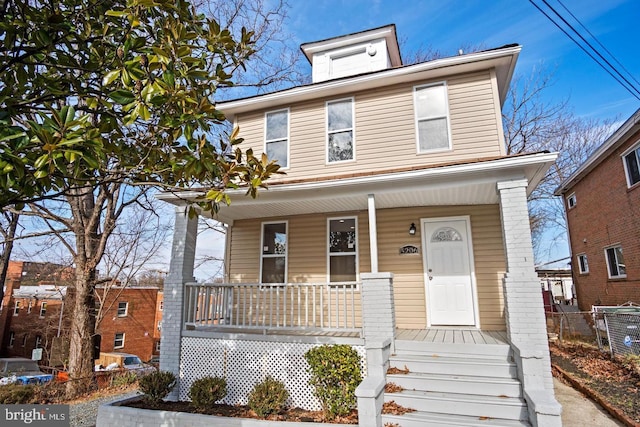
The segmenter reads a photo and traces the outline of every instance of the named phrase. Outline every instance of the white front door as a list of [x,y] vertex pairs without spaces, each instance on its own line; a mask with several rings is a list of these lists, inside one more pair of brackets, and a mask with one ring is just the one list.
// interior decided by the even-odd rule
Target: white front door
[[472,280],[471,243],[467,217],[460,217],[445,219],[424,219],[422,224],[423,246],[425,254],[425,275],[428,325],[437,325],[450,326],[471,326],[476,324],[473,282]]

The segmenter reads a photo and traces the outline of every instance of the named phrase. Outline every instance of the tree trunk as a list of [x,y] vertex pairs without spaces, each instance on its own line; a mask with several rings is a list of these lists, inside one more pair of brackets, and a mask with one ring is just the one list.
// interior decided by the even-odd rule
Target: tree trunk
[[8,267],[13,247],[15,234],[17,227],[19,218],[19,214],[13,213],[9,213],[9,223],[6,232],[2,232],[4,239],[4,247],[1,255],[0,256],[0,301],[2,301],[4,297],[4,284],[5,284]]
[[81,262],[76,262],[76,277],[72,297],[74,302],[72,312],[72,324],[70,334],[69,363],[69,375],[71,380],[67,387],[67,397],[72,398],[89,390],[93,383],[94,362],[93,355],[93,338],[95,334],[95,317],[94,312],[95,302],[95,268],[91,268]]

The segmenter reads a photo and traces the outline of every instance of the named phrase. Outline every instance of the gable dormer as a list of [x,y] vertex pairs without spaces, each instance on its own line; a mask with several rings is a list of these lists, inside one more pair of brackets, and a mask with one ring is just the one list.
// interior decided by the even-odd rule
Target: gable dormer
[[313,83],[349,76],[397,67],[402,65],[400,53],[394,24],[361,32],[300,45],[302,50],[312,66],[312,79]]

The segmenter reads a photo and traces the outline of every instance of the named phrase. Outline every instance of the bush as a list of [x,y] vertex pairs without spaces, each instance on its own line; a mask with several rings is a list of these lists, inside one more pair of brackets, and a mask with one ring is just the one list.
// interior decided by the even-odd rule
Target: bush
[[248,401],[248,405],[259,417],[264,418],[270,414],[279,412],[284,406],[285,402],[290,395],[281,381],[276,380],[269,376],[268,376],[260,383],[256,384],[249,395]]
[[32,403],[35,395],[35,385],[30,385],[11,384],[0,386],[0,404],[25,404]]
[[167,396],[176,385],[176,378],[173,373],[165,371],[156,371],[139,379],[139,388],[144,394],[147,401],[152,404],[155,405],[159,404],[163,398]]
[[224,398],[227,393],[227,384],[225,378],[207,376],[199,379],[193,382],[188,393],[192,406],[198,410],[203,411],[211,407],[218,401]]
[[315,389],[315,394],[320,401],[326,418],[331,420],[338,416],[348,415],[351,410],[356,408],[357,402],[355,394],[355,390],[362,380],[360,368],[360,358],[358,354],[350,345],[325,345],[311,349],[305,353],[305,358],[309,366],[309,371],[311,375],[310,383]]
[[113,378],[112,385],[116,387],[122,387],[130,385],[134,383],[138,380],[138,376],[136,372],[132,371],[126,371],[119,373]]

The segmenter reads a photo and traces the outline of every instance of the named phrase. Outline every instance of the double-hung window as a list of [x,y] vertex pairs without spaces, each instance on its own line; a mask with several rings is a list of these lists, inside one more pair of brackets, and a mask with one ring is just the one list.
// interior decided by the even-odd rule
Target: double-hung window
[[275,160],[281,168],[285,169],[289,167],[289,109],[285,109],[266,113],[265,116],[265,151],[269,160]]
[[47,310],[47,302],[43,301],[42,300],[39,315],[39,317],[44,318]]
[[121,348],[125,347],[124,346],[125,340],[125,333],[121,332],[123,333],[116,333],[114,337],[114,349]]
[[587,255],[585,254],[578,254],[577,256],[579,272],[581,274],[585,274],[589,273],[589,269]]
[[354,217],[347,217],[343,218],[330,218],[328,221],[328,256],[329,282],[349,282],[356,281],[358,256],[357,246],[357,219]]
[[626,277],[626,267],[623,255],[622,247],[620,245],[616,245],[605,249],[605,254],[607,263],[608,275],[609,278],[622,278]]
[[451,145],[449,115],[447,91],[447,87],[445,83],[441,83],[431,85],[414,87],[414,100],[416,119],[417,149],[419,153],[435,151],[450,150]]
[[287,222],[270,222],[262,224],[262,239],[261,262],[261,283],[286,283],[287,273]]
[[120,302],[118,303],[117,316],[120,317],[126,317],[128,313],[128,302]]
[[42,348],[42,337],[41,335],[37,335],[35,339],[35,344],[34,348],[39,349],[37,348]]
[[624,160],[624,164],[627,178],[628,188],[634,185],[640,181],[640,146],[637,146],[631,151],[623,155]]
[[355,160],[354,116],[354,103],[353,98],[345,99],[327,102],[326,106],[327,112],[327,163]]
[[15,333],[14,331],[10,331],[9,338],[9,343],[8,347],[11,348],[13,348],[15,340]]
[[17,316],[19,314],[20,308],[20,301],[15,301],[14,309],[13,312],[13,316]]

